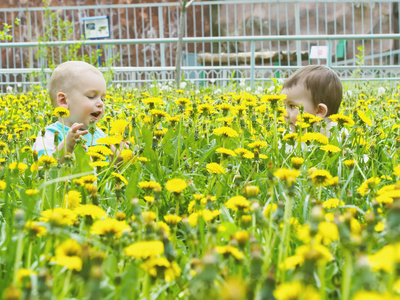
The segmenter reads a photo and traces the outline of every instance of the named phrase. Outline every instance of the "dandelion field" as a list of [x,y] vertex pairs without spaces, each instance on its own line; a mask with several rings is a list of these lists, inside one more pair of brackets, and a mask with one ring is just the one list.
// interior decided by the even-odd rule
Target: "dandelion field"
[[[0,150],[0,291],[4,299],[326,299],[394,299],[400,296],[400,187],[399,138],[400,124],[399,87],[392,84],[357,83],[347,84],[339,114],[330,117],[338,124],[332,127],[329,138],[319,133],[327,124],[307,114],[301,116],[295,133],[291,133],[285,121],[280,82],[276,81],[270,85],[248,90],[235,83],[223,88],[199,88],[189,83],[181,90],[157,83],[145,89],[108,88],[105,117],[96,125],[108,134],[101,142],[103,146],[93,146],[86,151],[79,144],[72,155],[61,165],[57,157],[43,156],[38,158],[32,147],[37,134],[47,125],[57,120],[45,90],[38,87],[26,93],[15,92],[1,95]],[[119,145],[121,141],[130,141],[129,148],[121,151],[121,163],[111,156],[110,145]]]

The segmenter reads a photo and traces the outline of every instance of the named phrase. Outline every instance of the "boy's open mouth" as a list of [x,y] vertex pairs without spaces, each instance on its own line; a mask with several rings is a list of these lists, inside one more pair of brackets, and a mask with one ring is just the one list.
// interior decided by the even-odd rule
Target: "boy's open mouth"
[[101,112],[94,112],[96,113],[92,113],[90,114],[96,118],[100,116]]

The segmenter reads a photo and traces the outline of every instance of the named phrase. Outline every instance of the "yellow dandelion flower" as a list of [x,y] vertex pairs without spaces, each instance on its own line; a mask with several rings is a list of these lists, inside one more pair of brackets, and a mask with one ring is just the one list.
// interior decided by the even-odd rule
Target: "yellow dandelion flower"
[[154,197],[150,196],[146,196],[145,195],[144,200],[149,203],[153,203],[155,199]]
[[235,247],[231,246],[227,245],[229,246],[217,246],[216,249],[219,254],[224,255],[231,255],[238,260],[242,260],[244,258],[244,254],[238,249]]
[[334,153],[340,152],[342,150],[338,147],[330,144],[326,144],[328,145],[320,146],[322,147],[320,148],[326,152],[333,154]]
[[324,244],[327,245],[335,241],[339,240],[339,232],[336,225],[334,223],[330,222],[323,221],[318,224],[318,232],[320,236],[321,236]]
[[217,148],[216,151],[218,153],[220,153],[224,155],[225,156],[231,156],[236,157],[237,155],[233,150],[224,148],[220,147],[222,148]]
[[229,127],[223,126],[224,127],[220,127],[213,130],[213,133],[218,136],[229,137],[237,137],[239,136],[237,132],[233,129]]
[[77,241],[73,239],[70,239],[65,241],[55,249],[55,260],[57,264],[72,270],[80,271],[82,268],[82,261],[81,257],[82,248]]
[[162,242],[160,241],[142,241],[133,244],[125,248],[125,254],[130,257],[133,257],[138,259],[142,258],[145,259],[151,257],[156,257],[164,253],[164,246]]
[[255,141],[247,145],[248,147],[252,149],[254,148],[258,149],[267,147],[268,146],[267,142],[263,141]]
[[128,182],[121,174],[114,172],[110,173],[118,180],[116,181],[123,182],[126,186],[128,183]]
[[150,272],[149,273],[151,276],[156,277],[162,276],[167,282],[171,282],[172,281],[181,274],[181,270],[177,263],[173,261],[174,262],[170,262],[164,257],[153,257],[155,258],[151,258],[139,266],[146,272]]
[[25,194],[29,196],[32,196],[38,194],[40,191],[36,189],[29,189],[25,191]]
[[210,163],[206,165],[206,167],[207,171],[214,174],[224,174],[225,172],[225,168],[220,165],[221,164],[215,163]]
[[46,234],[47,231],[45,226],[39,225],[39,222],[31,221],[27,221],[25,225],[25,232],[39,237]]
[[22,268],[18,270],[17,277],[17,281],[20,282],[25,278],[30,276],[31,275],[37,275],[37,272],[34,271],[29,269]]
[[88,153],[92,152],[101,153],[103,155],[108,156],[106,155],[111,155],[113,154],[112,150],[108,147],[104,145],[96,145],[88,148]]
[[119,221],[115,219],[109,218],[108,218],[104,220],[99,220],[94,223],[91,228],[91,233],[94,234],[100,235],[104,235],[108,237],[119,236],[121,236],[124,231],[131,231],[131,229],[129,225],[124,221]]
[[292,164],[295,169],[299,169],[303,163],[304,161],[304,159],[299,157],[293,157],[292,156],[291,161]]
[[77,217],[76,213],[69,209],[57,207],[56,208],[43,211],[42,213],[42,217],[39,218],[40,221],[49,223],[55,226],[72,225],[77,218]]
[[123,140],[123,136],[121,135],[115,135],[111,136],[100,138],[97,141],[97,143],[101,144],[110,145],[115,145],[120,144]]
[[109,165],[109,162],[105,161],[97,161],[89,163],[90,166],[94,168],[101,167],[105,167]]
[[372,177],[363,182],[362,185],[356,190],[363,196],[364,196],[370,191],[376,188],[376,187],[381,181],[382,180],[378,177]]
[[272,174],[276,177],[286,182],[288,186],[292,186],[292,185],[296,180],[299,175],[300,177],[300,171],[296,169],[291,170],[291,169],[286,168],[282,168],[277,170]]
[[175,225],[181,221],[182,219],[181,217],[174,215],[168,214],[164,216],[164,220],[165,220],[167,224],[174,225]]
[[231,209],[235,211],[240,210],[238,209],[243,210],[248,209],[250,205],[250,203],[245,197],[241,196],[235,196],[228,199],[228,200],[225,204],[226,208]]
[[42,164],[47,168],[51,167],[52,165],[57,166],[57,159],[53,158],[55,157],[49,156],[44,155],[40,157],[38,162],[41,164]]
[[353,160],[347,160],[343,161],[343,164],[350,168],[353,168],[355,165],[355,161]]
[[338,123],[339,126],[345,126],[345,125],[350,127],[354,126],[355,123],[354,123],[353,119],[347,116],[339,114],[334,114],[329,116],[329,118],[334,122]]
[[74,209],[74,212],[79,216],[85,217],[86,216],[90,216],[93,220],[96,219],[100,219],[104,217],[106,217],[106,212],[100,207],[96,205],[88,204],[84,205],[82,205]]
[[138,183],[138,187],[149,191],[150,190],[160,190],[161,192],[161,185],[158,183],[154,181],[143,181]]
[[54,111],[54,115],[58,117],[62,117],[64,118],[69,117],[70,113],[69,110],[63,107],[56,107]]
[[188,186],[187,182],[183,179],[175,178],[177,179],[172,179],[168,180],[165,186],[168,191],[173,192],[177,194],[181,193],[184,189],[185,190]]
[[69,191],[64,197],[63,203],[63,207],[70,209],[72,209],[72,210],[79,206],[82,200],[82,196],[80,192],[72,190],[73,191]]
[[110,133],[108,134],[115,135],[123,135],[125,131],[125,129],[129,124],[129,122],[123,119],[117,119],[111,123]]
[[123,151],[122,149],[121,156],[124,162],[128,162],[132,160],[134,158],[133,151],[129,149],[124,149]]
[[346,204],[342,201],[336,198],[330,198],[322,203],[322,206],[327,209],[337,208],[337,207],[345,205]]
[[311,179],[313,184],[319,186],[326,186],[331,185],[332,180],[333,178],[332,176],[328,171],[324,170],[315,170],[311,175]]

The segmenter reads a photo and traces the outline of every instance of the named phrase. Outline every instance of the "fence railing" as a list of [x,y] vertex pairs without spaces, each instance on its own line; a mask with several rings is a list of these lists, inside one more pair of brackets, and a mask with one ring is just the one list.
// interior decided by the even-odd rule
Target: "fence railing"
[[[253,84],[258,80],[267,80],[271,77],[285,77],[301,66],[307,64],[325,64],[335,69],[343,80],[400,80],[399,55],[399,1],[359,1],[249,0],[236,1],[196,1],[189,7],[185,21],[183,74],[186,79],[201,83],[225,82],[234,78],[243,78]],[[20,84],[24,86],[45,81],[55,64],[81,55],[96,64],[98,47],[102,52],[102,67],[114,71],[113,82],[123,84],[140,84],[155,80],[170,81],[174,78],[178,23],[180,10],[178,3],[149,3],[144,4],[32,8],[9,8],[0,10],[0,22],[10,22],[17,17],[21,19],[20,26],[13,27],[11,41],[1,41],[0,46],[0,86]],[[110,22],[110,38],[102,40],[83,40],[82,17],[108,15]],[[312,56],[312,47],[326,50],[326,59]]]

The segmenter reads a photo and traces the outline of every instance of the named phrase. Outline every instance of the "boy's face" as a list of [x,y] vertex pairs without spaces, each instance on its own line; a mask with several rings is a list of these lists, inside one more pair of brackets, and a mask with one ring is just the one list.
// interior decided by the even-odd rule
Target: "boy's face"
[[286,108],[287,114],[285,117],[286,122],[288,122],[292,131],[295,131],[295,124],[297,120],[297,116],[299,113],[299,105],[302,104],[304,108],[304,113],[309,113],[316,116],[316,109],[313,104],[311,92],[308,90],[306,88],[302,83],[298,83],[297,85],[293,86],[289,89],[283,89],[281,93],[287,95],[287,97],[284,101]]
[[82,72],[76,76],[74,82],[69,84],[70,88],[65,94],[68,108],[70,112],[70,116],[65,119],[65,125],[70,127],[75,123],[83,123],[84,125],[82,129],[87,129],[91,120],[95,121],[96,123],[100,120],[104,113],[104,102],[106,95],[106,82],[101,74],[90,70]]

